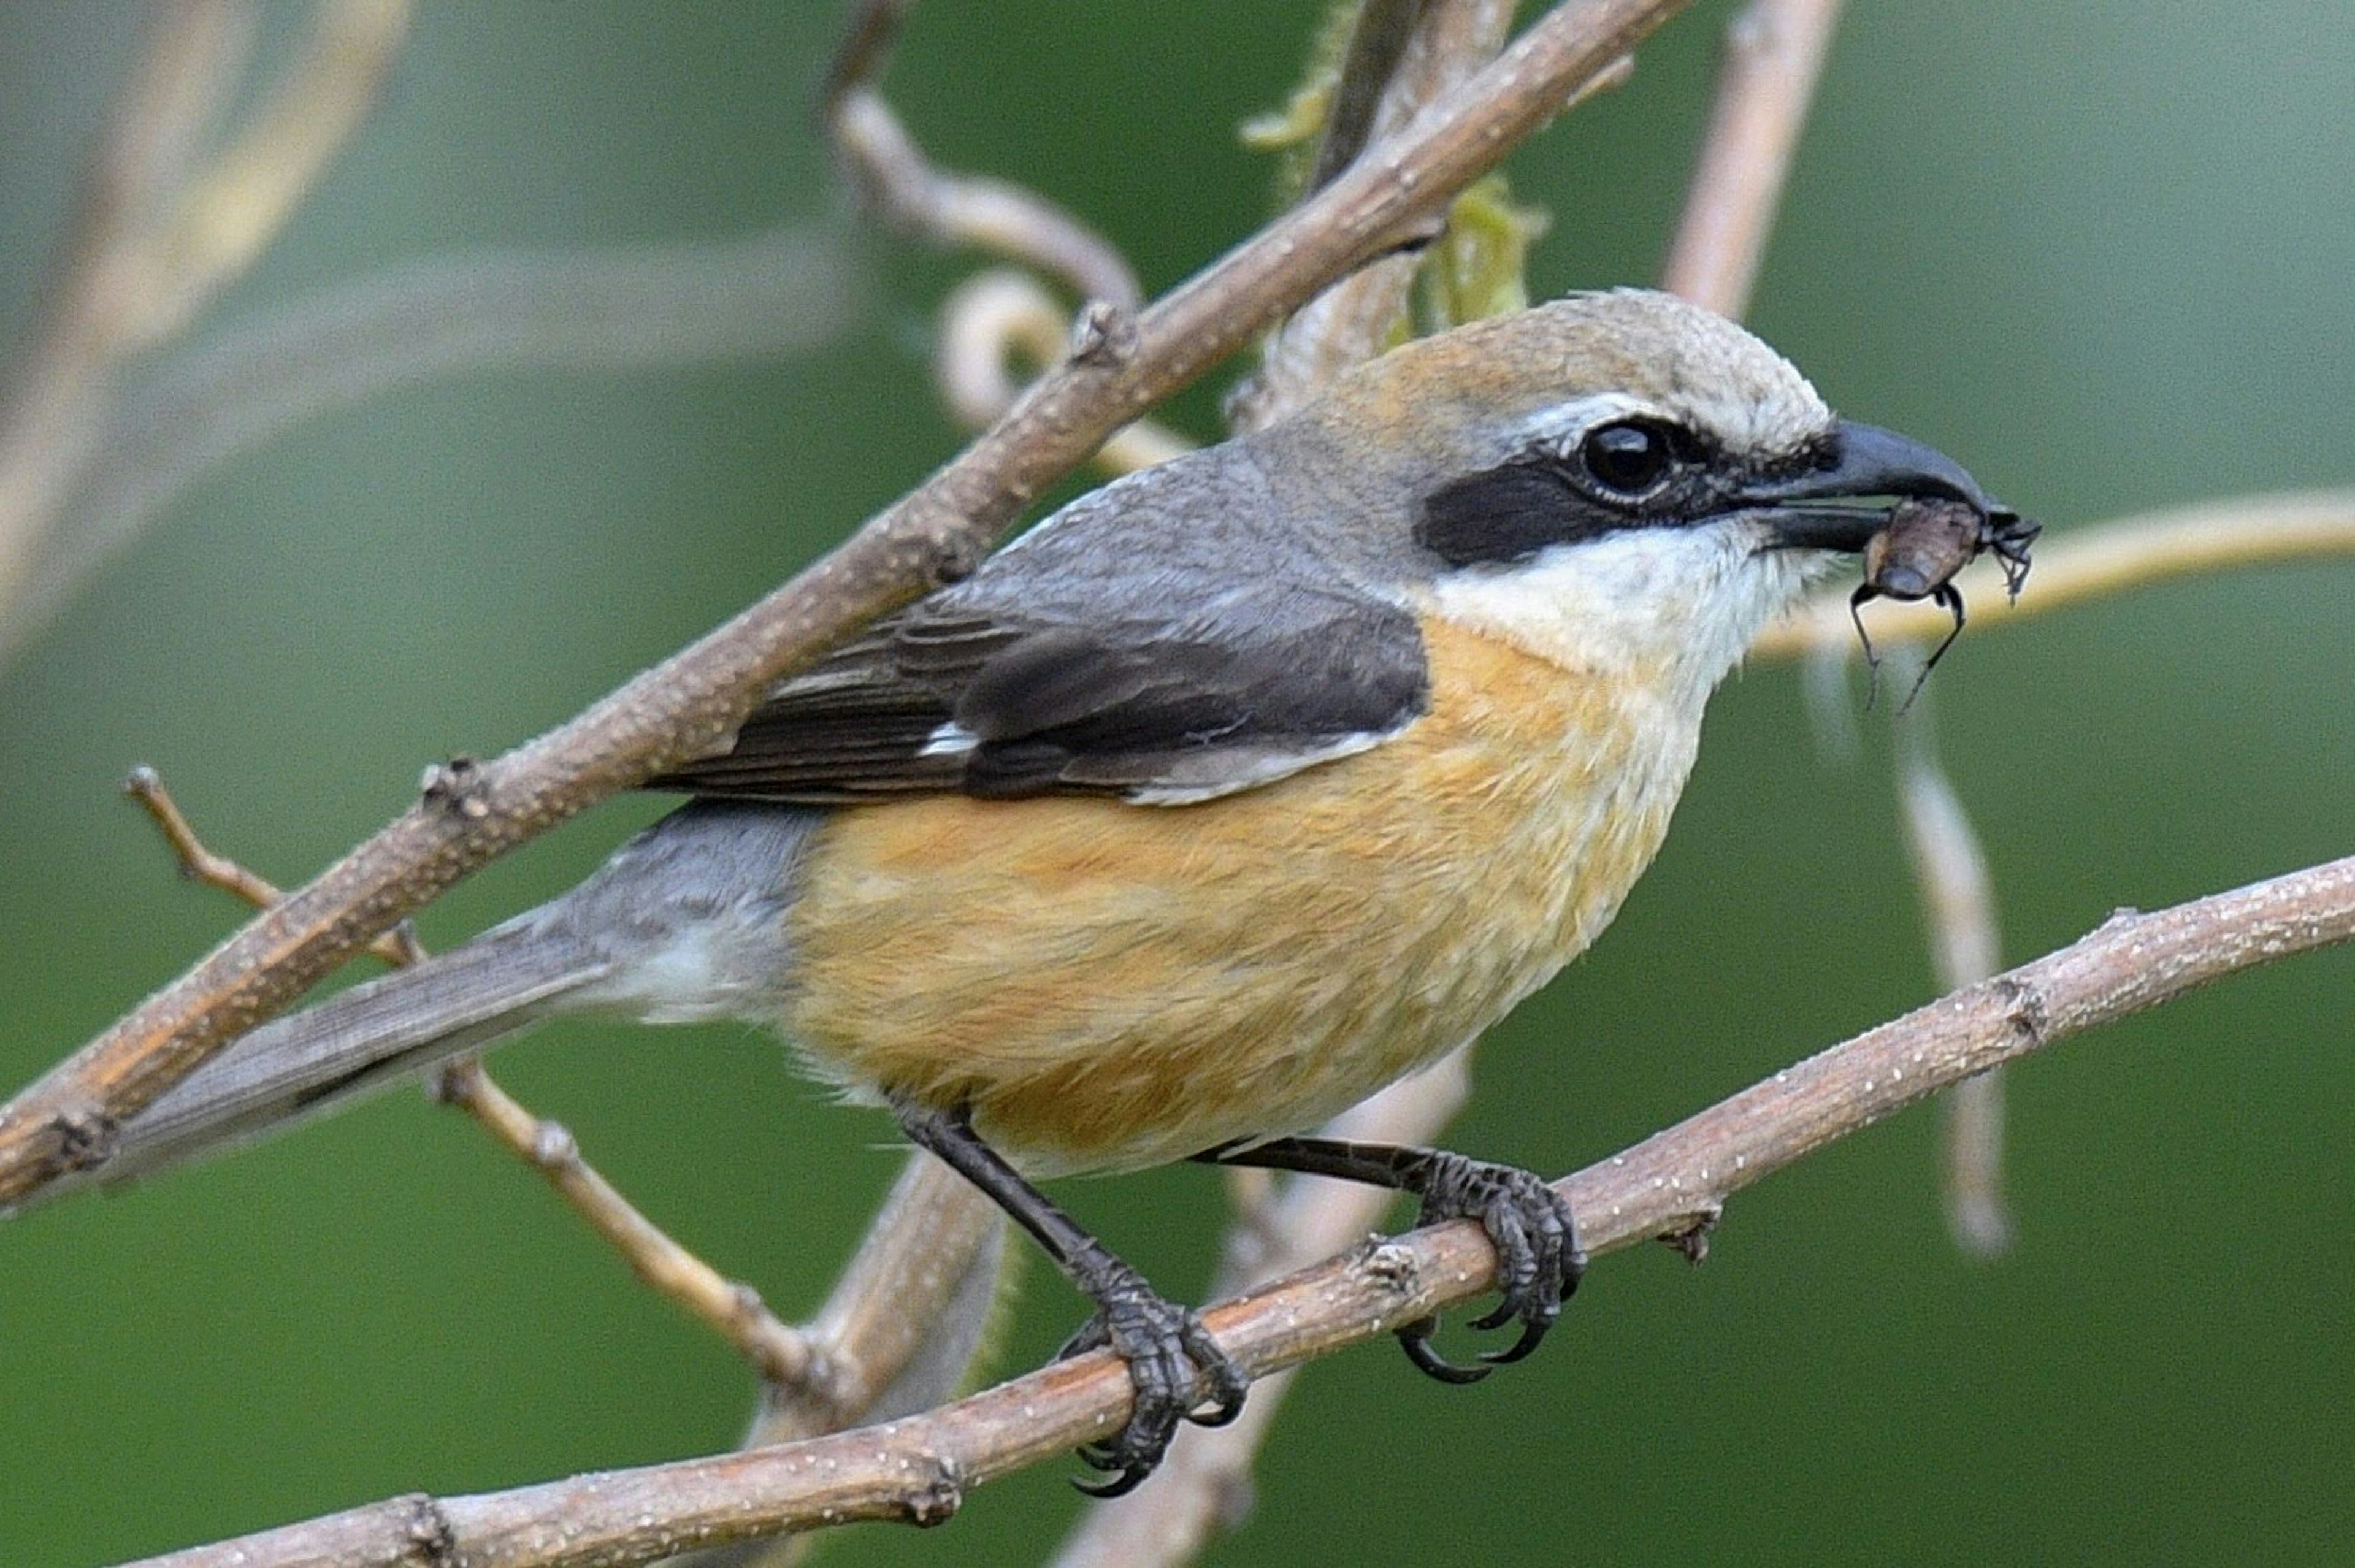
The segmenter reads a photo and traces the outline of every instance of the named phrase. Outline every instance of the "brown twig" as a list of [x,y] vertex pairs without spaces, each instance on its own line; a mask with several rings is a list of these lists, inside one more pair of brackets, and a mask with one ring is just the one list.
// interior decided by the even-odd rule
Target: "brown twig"
[[1066,282],[1082,295],[1131,311],[1142,303],[1142,289],[1116,247],[1071,214],[1032,192],[999,179],[950,173],[933,166],[876,87],[912,0],[864,0],[830,69],[823,98],[823,118],[845,176],[875,212],[901,231],[943,246],[969,245],[1024,263]]
[[[448,1499],[404,1499],[150,1561],[147,1568],[271,1568],[332,1562],[351,1568],[464,1562],[470,1568],[618,1568],[694,1546],[872,1519],[932,1524],[951,1516],[972,1488],[1098,1437],[1125,1419],[1131,1394],[1125,1370],[1107,1351],[1055,1364],[924,1416],[816,1440]],[[1729,1197],[1759,1179],[1948,1085],[2237,971],[2355,937],[2355,856],[2149,914],[2121,912],[2078,943],[1910,1013],[1784,1071],[1559,1185],[1582,1217],[1590,1249],[1606,1252],[1713,1219]],[[1489,1288],[1495,1256],[1476,1225],[1456,1222],[1363,1247],[1204,1314],[1207,1325],[1240,1367],[1259,1377],[1380,1335]]]
[[985,1333],[997,1294],[1005,1232],[1002,1214],[975,1188],[929,1155],[918,1152],[911,1157],[852,1261],[806,1329],[831,1365],[831,1376],[770,1387],[746,1445],[770,1444],[838,1431],[855,1422],[909,1413],[940,1403],[952,1394]]
[[854,629],[929,587],[965,572],[1018,512],[1121,424],[1217,364],[1318,286],[1406,236],[1687,0],[1568,0],[1527,29],[1497,60],[1388,144],[1382,158],[1360,161],[1297,209],[1132,320],[1114,312],[1068,364],[1041,379],[1010,415],[943,470],[783,588],[550,732],[487,764],[464,760],[433,771],[423,800],[0,1109],[0,1210],[16,1202],[61,1172],[102,1164],[114,1127],[390,924],[481,865],[618,790],[721,743],[769,682],[809,662]]
[[[181,874],[202,885],[226,893],[256,909],[267,911],[285,896],[276,885],[234,859],[215,853],[201,840],[152,765],[134,766],[123,784],[123,793],[148,814],[171,849]],[[390,965],[402,966],[421,961],[424,954],[407,921],[372,940],[365,951]]]
[[1717,100],[1663,276],[1663,287],[1732,317],[1744,314],[1799,136],[1838,18],[1839,0],[1753,0],[1730,26]]
[[539,1117],[507,1094],[477,1061],[467,1058],[444,1068],[433,1083],[436,1097],[469,1114],[493,1138],[535,1170],[623,1258],[638,1279],[706,1324],[735,1348],[767,1384],[822,1388],[832,1376],[828,1359],[810,1337],[778,1319],[751,1285],[728,1278],[652,1222],[582,1157],[574,1136],[559,1123]]
[[[2167,508],[2047,536],[2038,550],[2026,592],[2015,603],[2006,598],[1994,566],[1972,569],[1981,589],[1971,596],[1971,627],[2003,624],[2129,590],[2223,570],[2355,555],[2355,490],[2339,489],[2235,497]],[[1823,592],[1763,634],[1751,648],[1753,656],[1776,657],[1817,652],[1841,656],[1856,652],[1846,590]],[[1935,640],[1952,628],[1949,614],[1927,603],[1892,605],[1872,622],[1876,643]]]
[[[768,1383],[808,1390],[811,1397],[823,1397],[831,1367],[806,1337],[777,1320],[750,1286],[729,1280],[652,1223],[581,1156],[576,1141],[561,1125],[538,1117],[503,1091],[478,1062],[468,1059],[445,1069],[437,1083],[437,1096],[467,1111],[493,1137],[541,1174],[622,1255],[640,1279],[710,1326],[735,1347]],[[266,911],[284,896],[270,880],[204,845],[153,768],[142,766],[131,773],[124,791],[153,817],[186,876]],[[421,962],[426,955],[405,922],[370,944],[370,953],[397,966]]]

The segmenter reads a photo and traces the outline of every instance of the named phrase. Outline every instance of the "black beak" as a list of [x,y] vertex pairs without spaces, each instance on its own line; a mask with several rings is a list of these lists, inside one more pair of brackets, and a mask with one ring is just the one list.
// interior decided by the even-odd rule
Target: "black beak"
[[1953,500],[1968,506],[1998,534],[2019,525],[2019,514],[1989,498],[1966,471],[1943,453],[1902,435],[1870,425],[1841,421],[1835,427],[1832,443],[1814,468],[1799,475],[1745,485],[1738,496],[1745,508],[1773,523],[1786,546],[1860,552],[1870,539],[1888,524],[1891,507],[1866,503],[1916,498]]

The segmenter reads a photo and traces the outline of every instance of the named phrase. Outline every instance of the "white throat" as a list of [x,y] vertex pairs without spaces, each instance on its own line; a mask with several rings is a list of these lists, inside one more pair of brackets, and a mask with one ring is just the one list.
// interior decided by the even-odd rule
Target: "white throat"
[[1677,706],[1697,709],[1770,619],[1789,606],[1826,562],[1820,551],[1772,549],[1764,524],[1728,519],[1689,528],[1635,528],[1579,543],[1553,546],[1520,562],[1460,568],[1441,574],[1432,585],[1431,611],[1447,620],[1506,640],[1572,672],[1612,675],[1665,685],[1661,694]]

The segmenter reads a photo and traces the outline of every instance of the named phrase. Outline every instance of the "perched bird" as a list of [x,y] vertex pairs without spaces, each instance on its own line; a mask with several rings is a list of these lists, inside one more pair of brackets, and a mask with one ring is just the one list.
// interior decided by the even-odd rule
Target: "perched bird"
[[[446,954],[261,1028],[129,1122],[104,1177],[138,1173],[568,1012],[617,1013],[656,1023],[735,1018],[779,1025],[812,1072],[898,1124],[999,1202],[1097,1305],[1092,1333],[1127,1360],[1136,1397],[1126,1429],[1086,1456],[1124,1491],[1153,1469],[1179,1421],[1231,1418],[1245,1381],[1189,1310],[1167,1300],[1031,1184],[1039,1178],[1193,1158],[1349,1177],[1416,1193],[1425,1219],[1476,1218],[1498,1249],[1502,1303],[1481,1327],[1520,1322],[1508,1361],[1535,1347],[1583,1266],[1571,1214],[1534,1175],[1449,1154],[1323,1141],[1301,1132],[1476,1037],[1593,942],[1656,852],[1693,760],[1705,699],[1758,632],[1836,553],[1862,550],[1902,497],[1957,502],[1997,528],[2015,521],[1950,460],[1901,436],[1837,419],[1796,369],[1736,325],[1669,295],[1616,291],[1581,295],[1400,347],[1282,423],[1107,485],[772,691],[727,749],[652,782],[698,799],[631,841],[577,889]],[[1426,1371],[1464,1378],[1431,1349],[1427,1322],[1401,1334]]]

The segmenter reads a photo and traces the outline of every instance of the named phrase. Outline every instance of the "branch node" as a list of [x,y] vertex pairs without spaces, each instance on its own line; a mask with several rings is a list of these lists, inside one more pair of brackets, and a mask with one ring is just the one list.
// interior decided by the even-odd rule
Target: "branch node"
[[59,1140],[50,1158],[51,1168],[59,1175],[96,1169],[112,1158],[119,1140],[119,1123],[93,1100],[79,1098],[59,1108],[49,1119],[48,1125]]
[[1116,370],[1126,367],[1137,354],[1140,341],[1135,313],[1109,301],[1092,298],[1084,304],[1074,318],[1069,356],[1073,364]]
[[1998,994],[2003,1000],[2005,1024],[2029,1050],[2041,1049],[2049,1040],[2049,1018],[2043,996],[2035,986],[2019,979],[2006,977],[1998,983]]
[[1361,1255],[1364,1276],[1368,1283],[1394,1299],[1393,1305],[1404,1303],[1417,1293],[1421,1284],[1421,1272],[1416,1255],[1411,1248],[1378,1235],[1367,1238]]
[[580,1155],[578,1142],[566,1125],[554,1120],[541,1120],[533,1136],[528,1154],[534,1165],[544,1170],[559,1170],[577,1164]]
[[411,1493],[396,1500],[408,1516],[401,1531],[403,1541],[421,1550],[426,1568],[453,1568],[458,1562],[458,1540],[450,1520],[435,1499],[424,1493]]
[[441,808],[466,821],[479,821],[489,816],[489,779],[475,758],[461,754],[444,763],[430,764],[421,776],[420,789],[424,804]]
[[741,1281],[730,1281],[728,1287],[731,1310],[742,1323],[749,1325],[759,1324],[770,1315],[765,1301],[756,1287]]
[[1722,1218],[1723,1203],[1712,1200],[1702,1209],[1678,1221],[1674,1227],[1660,1233],[1657,1239],[1682,1255],[1689,1264],[1697,1266],[1705,1262],[1709,1254],[1711,1235]]
[[902,1501],[904,1521],[920,1528],[930,1528],[947,1522],[961,1508],[964,1494],[955,1462],[944,1456],[928,1456],[935,1468],[935,1476],[928,1484],[907,1494]]

